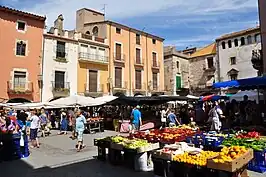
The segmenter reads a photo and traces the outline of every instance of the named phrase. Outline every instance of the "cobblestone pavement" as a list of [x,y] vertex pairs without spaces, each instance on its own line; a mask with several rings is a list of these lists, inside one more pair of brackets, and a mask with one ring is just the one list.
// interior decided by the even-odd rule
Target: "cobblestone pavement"
[[[106,131],[102,133],[91,134],[84,134],[84,141],[86,145],[85,149],[81,152],[77,153],[75,149],[76,140],[75,142],[68,137],[71,135],[56,135],[57,132],[53,131],[49,137],[43,138],[40,139],[41,145],[40,149],[33,149],[29,158],[26,159],[9,162],[0,163],[0,176],[7,177],[125,177],[135,177],[136,175],[139,177],[154,177],[153,173],[141,173],[132,171],[132,170],[121,167],[112,166],[107,163],[96,160],[94,158],[97,154],[97,149],[93,145],[93,139],[110,135],[114,135],[117,133],[110,131]],[[250,173],[250,177],[266,177],[266,174]]]

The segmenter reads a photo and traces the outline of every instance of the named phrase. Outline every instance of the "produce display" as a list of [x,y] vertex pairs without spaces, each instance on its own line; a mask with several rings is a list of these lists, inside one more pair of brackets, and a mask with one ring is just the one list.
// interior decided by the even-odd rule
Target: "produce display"
[[255,131],[251,132],[246,132],[240,131],[242,132],[238,132],[236,138],[260,138],[260,134],[259,133]]
[[176,155],[174,158],[174,161],[181,162],[181,163],[185,163],[193,165],[202,166],[206,166],[207,164],[207,160],[216,156],[220,153],[217,152],[209,151],[203,151],[199,152],[186,152],[183,154]]
[[140,131],[130,135],[130,138],[138,138],[146,140],[151,143],[162,142],[171,144],[185,140],[186,137],[188,136],[192,136],[196,133],[193,129],[189,128],[189,129],[184,127],[180,127],[178,128],[169,128],[159,129],[155,129],[148,132],[142,132]]
[[88,117],[87,122],[98,122],[103,120],[103,118],[89,118]]
[[113,136],[115,137],[111,137],[111,141],[114,143],[122,145],[126,148],[129,149],[135,149],[149,145],[148,141],[147,140],[137,139],[129,139],[125,137],[119,136]]
[[248,151],[245,147],[241,146],[233,146],[229,147],[223,147],[220,153],[219,152],[219,156],[213,159],[212,158],[213,162],[218,163],[232,162],[235,158],[236,159],[242,155],[243,155]]
[[225,139],[222,144],[225,146],[243,146],[247,148],[250,148],[256,151],[262,151],[266,149],[266,140],[264,139],[249,139],[245,138],[239,139],[241,138],[232,138],[228,139]]

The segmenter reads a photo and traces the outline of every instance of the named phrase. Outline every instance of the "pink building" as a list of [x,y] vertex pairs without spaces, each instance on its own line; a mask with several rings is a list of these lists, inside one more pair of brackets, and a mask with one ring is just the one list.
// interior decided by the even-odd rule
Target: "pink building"
[[45,17],[39,16],[2,6],[0,6],[0,54],[1,52],[0,61],[1,65],[0,66],[0,101],[18,102],[33,101],[40,101],[40,87],[42,83],[41,67],[42,65],[42,43],[43,31],[45,24]]
[[260,23],[261,31],[262,47],[264,63],[264,74],[266,74],[266,7],[265,9],[266,5],[266,1],[264,0],[260,0],[258,1],[259,3],[259,9]]

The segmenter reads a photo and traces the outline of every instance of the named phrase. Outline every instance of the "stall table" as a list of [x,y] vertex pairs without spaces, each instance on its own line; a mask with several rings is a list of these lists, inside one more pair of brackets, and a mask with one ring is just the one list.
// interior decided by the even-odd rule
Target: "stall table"
[[104,130],[103,125],[103,120],[101,119],[97,120],[88,120],[87,123],[87,129],[89,133],[96,132],[94,131],[101,132]]

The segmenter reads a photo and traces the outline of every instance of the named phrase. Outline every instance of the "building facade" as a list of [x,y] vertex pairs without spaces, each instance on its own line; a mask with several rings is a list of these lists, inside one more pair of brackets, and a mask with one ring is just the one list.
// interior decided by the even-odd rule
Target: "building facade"
[[261,31],[262,47],[263,58],[264,68],[264,74],[266,74],[266,8],[265,10],[266,5],[266,1],[264,0],[258,0],[259,4],[259,11],[260,23]]
[[49,32],[43,34],[44,39],[43,58],[43,78],[42,97],[42,101],[46,102],[55,99],[68,96],[77,94],[77,73],[78,59],[77,61],[78,55],[78,40],[71,35],[69,31],[63,30],[63,18],[61,14],[56,20],[53,27],[51,28]]
[[215,81],[223,81],[234,80],[252,77],[256,77],[258,75],[257,70],[254,69],[251,61],[252,55],[252,51],[261,49],[261,44],[260,27],[255,27],[257,28],[252,28],[245,30],[228,34],[216,39],[217,51],[217,75]]
[[200,49],[196,51],[190,55],[189,64],[189,73],[190,71],[189,80],[191,93],[194,95],[198,95],[199,96],[209,92],[211,92],[212,84],[213,84],[215,80],[216,64],[216,43],[214,43]]
[[163,43],[164,39],[130,27],[111,21],[106,21],[104,15],[104,14],[85,8],[77,11],[76,16],[76,30],[82,33],[94,36],[96,40],[105,39],[109,47],[109,56],[107,84],[108,92],[115,95],[123,94],[132,96],[139,94],[144,95],[161,94],[164,90],[164,77],[163,54]]
[[164,48],[164,74],[165,82],[164,80],[165,85],[165,89],[169,95],[177,95],[185,89],[189,89],[189,56],[181,53],[177,51],[175,47],[169,46],[165,47]]
[[78,41],[79,45],[78,54],[77,78],[78,94],[93,97],[100,97],[98,96],[108,95],[108,76],[109,54],[109,47],[106,39],[101,38],[97,38],[92,35],[81,33],[76,33],[76,37]]
[[45,24],[45,17],[40,16],[5,7],[0,6],[0,49],[1,55],[0,60],[2,64],[1,71],[1,78],[0,85],[1,89],[0,94],[1,101],[17,102],[36,101],[40,101],[41,92],[40,91],[40,82],[39,77],[41,74],[42,52],[42,41],[43,31]]

